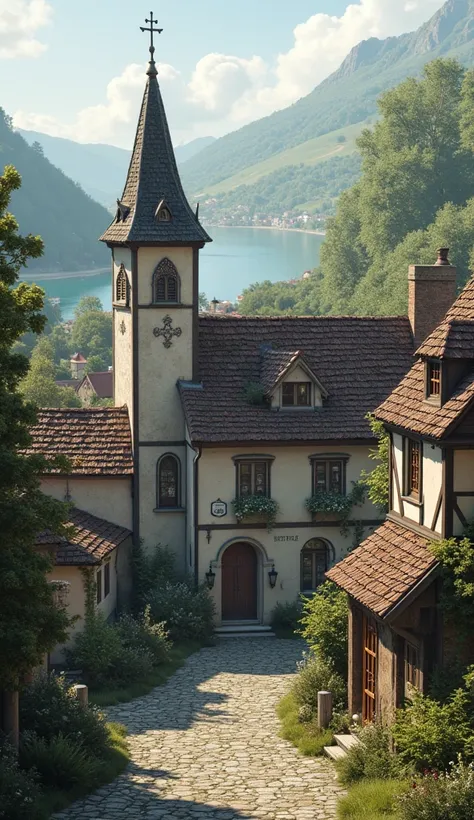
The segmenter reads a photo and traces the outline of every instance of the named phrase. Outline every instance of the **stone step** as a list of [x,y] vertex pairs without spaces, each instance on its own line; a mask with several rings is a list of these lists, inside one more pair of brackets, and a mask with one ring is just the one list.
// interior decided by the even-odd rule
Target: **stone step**
[[334,736],[337,746],[345,752],[347,752],[355,746],[360,745],[360,741],[357,737],[352,734],[339,734]]
[[324,746],[324,753],[330,758],[335,761],[337,761],[345,757],[346,757],[346,753],[341,747],[337,746]]
[[219,638],[243,638],[241,637],[251,638],[276,637],[271,628],[272,627],[255,624],[250,624],[246,625],[242,624],[234,624],[217,627],[214,630],[215,636]]

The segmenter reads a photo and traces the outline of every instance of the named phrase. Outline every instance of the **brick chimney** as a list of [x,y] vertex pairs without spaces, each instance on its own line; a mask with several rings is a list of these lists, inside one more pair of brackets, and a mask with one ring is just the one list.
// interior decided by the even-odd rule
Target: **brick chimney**
[[417,348],[422,342],[442,320],[456,298],[456,268],[450,264],[448,256],[449,249],[443,248],[438,250],[438,261],[432,266],[413,265],[409,267],[408,281],[409,285],[408,314],[415,342]]

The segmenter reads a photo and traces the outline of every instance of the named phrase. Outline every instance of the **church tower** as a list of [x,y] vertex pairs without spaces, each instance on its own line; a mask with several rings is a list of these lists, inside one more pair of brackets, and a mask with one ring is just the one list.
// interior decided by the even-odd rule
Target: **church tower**
[[112,250],[114,403],[117,407],[126,404],[129,410],[134,452],[134,537],[143,539],[145,547],[152,548],[159,542],[172,548],[182,569],[187,567],[185,493],[187,459],[184,417],[177,390],[177,379],[198,381],[198,320],[199,300],[198,281],[199,251],[210,238],[189,206],[180,181],[158,80],[153,34],[162,32],[152,14],[148,24],[151,40],[147,80],[126,184],[114,220],[101,238]]

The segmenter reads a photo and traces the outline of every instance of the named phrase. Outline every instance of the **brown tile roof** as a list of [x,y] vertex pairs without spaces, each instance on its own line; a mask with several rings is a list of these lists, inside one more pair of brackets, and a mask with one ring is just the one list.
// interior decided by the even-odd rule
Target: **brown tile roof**
[[424,357],[458,359],[467,359],[474,358],[474,320],[468,320],[450,319],[444,321],[432,332],[418,349],[416,354]]
[[327,577],[360,603],[380,617],[385,617],[395,605],[405,597],[410,591],[437,563],[427,546],[428,540],[397,523],[387,520],[353,552],[327,572]]
[[89,381],[95,392],[99,398],[112,398],[113,394],[113,371],[105,371],[103,372],[89,373],[84,378],[85,381]]
[[80,353],[76,353],[72,356],[71,357],[71,361],[73,361],[81,363],[86,363],[87,359]]
[[[344,439],[367,439],[372,436],[365,415],[385,398],[408,370],[412,358],[413,343],[409,320],[405,317],[276,317],[250,317],[206,316],[199,319],[199,365],[203,388],[180,382],[179,388],[192,440],[200,442],[310,441]],[[251,406],[245,400],[244,391],[247,383],[261,381],[262,353],[270,347],[283,352],[283,360],[288,361],[288,351],[302,351],[306,363],[329,393],[323,407],[308,411],[288,410],[277,412],[265,406]]]
[[261,361],[260,381],[266,392],[270,392],[275,385],[285,374],[298,358],[302,355],[300,351],[288,351],[268,349],[262,352]]
[[105,520],[73,507],[67,524],[72,526],[70,535],[66,538],[57,536],[47,532],[41,533],[36,540],[37,546],[48,544],[57,545],[55,556],[55,564],[74,566],[98,564],[118,546],[131,536],[131,532],[127,529],[111,523]]
[[474,370],[471,370],[459,384],[452,396],[442,407],[425,400],[424,367],[424,361],[418,361],[382,405],[377,408],[376,416],[387,424],[391,424],[434,439],[440,439],[447,435],[452,425],[457,422],[461,414],[467,409],[474,397]]
[[71,461],[71,473],[78,475],[130,475],[133,471],[131,436],[128,409],[124,408],[46,409],[39,411],[37,424],[31,428],[32,442],[26,453],[40,453],[44,455],[63,455]]

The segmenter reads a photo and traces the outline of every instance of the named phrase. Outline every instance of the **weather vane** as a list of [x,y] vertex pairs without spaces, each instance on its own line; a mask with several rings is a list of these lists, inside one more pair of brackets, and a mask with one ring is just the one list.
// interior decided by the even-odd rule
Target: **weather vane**
[[139,27],[142,32],[150,31],[150,36],[151,42],[149,51],[151,55],[151,62],[154,62],[154,55],[155,51],[154,42],[154,34],[156,33],[161,34],[163,30],[162,28],[153,28],[158,25],[158,20],[154,20],[153,13],[151,10],[150,15],[150,19],[145,19],[145,21],[150,27]]

